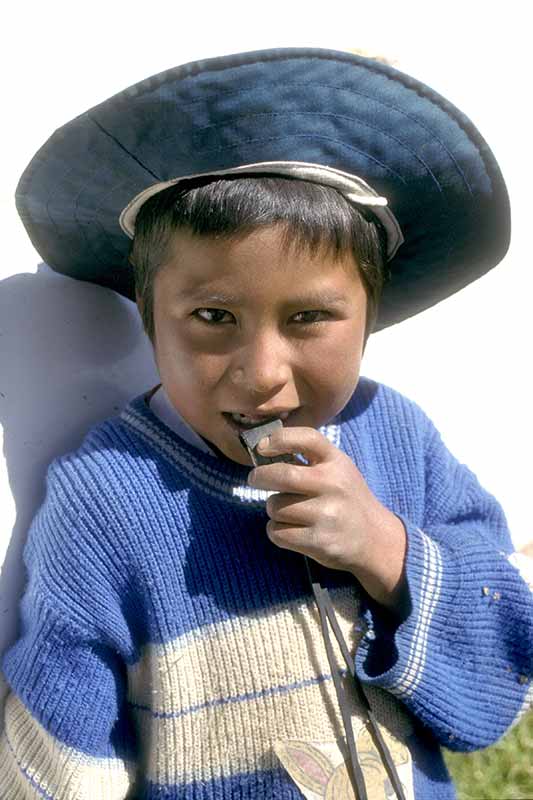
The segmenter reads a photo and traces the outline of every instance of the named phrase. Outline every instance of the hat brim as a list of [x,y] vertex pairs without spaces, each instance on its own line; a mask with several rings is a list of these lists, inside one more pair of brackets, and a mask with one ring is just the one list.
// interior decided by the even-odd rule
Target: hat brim
[[33,158],[19,181],[16,197],[18,211],[39,254],[55,271],[109,287],[132,299],[135,285],[128,259],[130,242],[118,223],[123,208],[148,187],[191,174],[224,171],[257,162],[296,161],[325,166],[361,177],[380,195],[385,196],[406,240],[390,262],[391,278],[383,293],[376,330],[404,320],[458,291],[496,265],[506,253],[510,236],[509,198],[497,162],[478,130],[459,110],[427,86],[389,66],[361,56],[333,51],[297,48],[261,51],[196,62],[172,69],[141,82],[101,103],[57,130]]

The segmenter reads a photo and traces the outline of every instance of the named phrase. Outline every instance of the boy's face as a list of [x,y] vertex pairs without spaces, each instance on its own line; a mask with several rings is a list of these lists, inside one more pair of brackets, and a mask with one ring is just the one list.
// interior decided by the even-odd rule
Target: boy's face
[[230,459],[247,466],[251,462],[238,437],[242,424],[231,415],[242,413],[256,425],[270,417],[288,414],[284,425],[318,427],[330,421],[348,402],[357,384],[364,343],[367,296],[352,255],[335,258],[327,252],[286,248],[280,227],[257,229],[238,239],[229,240],[196,236],[184,229],[176,232],[169,261],[159,270],[154,283],[154,351],[162,382],[172,404],[191,427]]

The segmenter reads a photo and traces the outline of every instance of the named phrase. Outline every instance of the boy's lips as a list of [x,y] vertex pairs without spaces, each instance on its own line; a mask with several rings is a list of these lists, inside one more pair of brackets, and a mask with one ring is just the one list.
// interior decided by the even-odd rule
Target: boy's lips
[[276,419],[280,419],[285,423],[297,409],[287,410],[280,409],[267,414],[262,414],[251,412],[249,414],[244,412],[222,412],[223,415],[234,430],[240,432],[244,429],[254,427]]

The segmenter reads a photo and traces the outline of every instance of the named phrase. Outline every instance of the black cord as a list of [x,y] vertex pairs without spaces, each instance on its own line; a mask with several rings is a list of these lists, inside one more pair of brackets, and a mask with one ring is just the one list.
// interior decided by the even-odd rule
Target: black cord
[[305,557],[309,576],[315,599],[319,612],[322,632],[335,689],[345,731],[350,759],[350,768],[352,783],[358,800],[368,800],[363,774],[358,760],[353,731],[351,716],[343,695],[340,678],[335,659],[327,622],[327,616],[324,604],[323,591],[321,586],[312,580],[310,569],[307,557]]
[[343,693],[328,627],[329,620],[350,674],[353,679],[357,699],[364,710],[370,734],[379,753],[398,800],[406,800],[402,785],[388,747],[384,740],[362,685],[355,671],[355,663],[351,656],[336,617],[328,591],[313,579],[308,557],[304,556],[309,580],[319,612],[322,632],[346,735],[350,759],[350,770],[354,789],[358,800],[368,800],[362,771],[359,762],[356,749],[351,718]]

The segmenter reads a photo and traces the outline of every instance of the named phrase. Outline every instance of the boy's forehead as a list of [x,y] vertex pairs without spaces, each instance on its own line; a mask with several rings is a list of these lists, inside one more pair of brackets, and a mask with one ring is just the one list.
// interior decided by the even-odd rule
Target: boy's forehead
[[325,271],[336,262],[350,261],[355,263],[355,257],[350,250],[345,253],[337,253],[326,243],[319,243],[314,246],[295,235],[282,224],[257,225],[251,229],[227,236],[218,234],[197,234],[185,227],[172,232],[167,261],[168,266],[188,267],[192,273],[217,274],[232,273],[236,267],[253,267],[259,261],[267,261],[273,267],[309,269],[320,264]]
[[362,283],[352,254],[334,255],[327,252],[313,251],[309,248],[285,248],[282,233],[277,227],[255,230],[246,236],[233,240],[196,236],[187,231],[179,231],[175,234],[171,258],[160,273],[165,287],[172,287],[184,299],[193,298],[199,301],[242,302],[252,294],[259,294],[264,290],[275,290],[296,301],[313,298],[331,304],[342,302],[355,285]]

